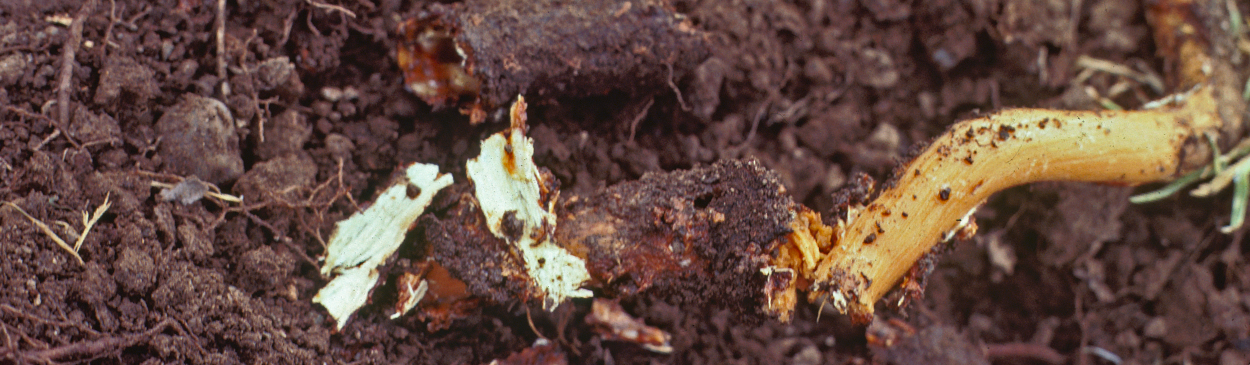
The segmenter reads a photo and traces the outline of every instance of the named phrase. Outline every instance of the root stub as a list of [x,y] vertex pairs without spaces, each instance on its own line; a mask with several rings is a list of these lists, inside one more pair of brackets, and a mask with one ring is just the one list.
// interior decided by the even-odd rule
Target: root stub
[[456,106],[485,112],[509,104],[518,94],[549,98],[601,95],[615,89],[631,95],[644,95],[667,89],[667,82],[691,70],[708,55],[708,46],[703,34],[666,2],[648,2],[605,0],[569,2],[546,0],[471,1],[455,5],[434,5],[421,16],[403,23],[399,31],[403,39],[398,50],[398,59],[409,89],[433,106]]

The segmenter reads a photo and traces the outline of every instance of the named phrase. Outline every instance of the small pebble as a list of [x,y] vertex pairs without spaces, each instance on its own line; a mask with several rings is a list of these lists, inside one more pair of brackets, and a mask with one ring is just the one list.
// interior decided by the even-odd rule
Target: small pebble
[[329,115],[333,110],[333,104],[323,101],[317,101],[312,103],[311,108],[316,115],[324,117]]
[[1161,317],[1155,317],[1146,324],[1143,329],[1143,335],[1148,338],[1158,339],[1164,337],[1167,333],[1167,322]]
[[326,100],[332,102],[336,102],[344,96],[344,92],[340,89],[336,87],[325,87],[321,89],[321,96]]
[[818,365],[822,363],[823,357],[822,353],[814,346],[806,346],[796,354],[793,357],[791,363],[798,365],[800,364],[805,365]]

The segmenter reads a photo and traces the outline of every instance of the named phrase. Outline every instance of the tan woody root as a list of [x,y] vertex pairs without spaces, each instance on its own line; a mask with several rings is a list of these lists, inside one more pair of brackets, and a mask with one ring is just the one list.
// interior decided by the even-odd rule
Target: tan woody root
[[825,297],[839,309],[863,321],[871,317],[874,304],[901,281],[904,289],[915,288],[913,265],[929,252],[934,244],[950,240],[962,230],[976,232],[971,213],[993,193],[1014,186],[1040,181],[1079,181],[1131,185],[1170,180],[1210,160],[1205,133],[1217,132],[1222,123],[1213,111],[1209,88],[1201,88],[1178,104],[1151,110],[1124,112],[1076,112],[1030,109],[1011,109],[956,124],[915,159],[898,170],[899,175],[870,204],[850,209],[836,231],[836,244],[830,251],[819,253],[822,258],[810,274],[815,283],[811,297]]
[[924,257],[935,250],[934,245],[961,233],[975,233],[972,211],[995,192],[1017,185],[1040,181],[1077,181],[1132,185],[1172,180],[1212,161],[1208,138],[1240,134],[1243,105],[1229,65],[1211,54],[1227,42],[1204,24],[1220,24],[1209,17],[1220,14],[1221,5],[1180,0],[1158,2],[1149,10],[1160,52],[1174,69],[1172,84],[1185,91],[1137,111],[1102,111],[1090,112],[1025,109],[1010,109],[957,123],[904,166],[871,203],[849,209],[839,219],[832,249],[804,255],[822,257],[813,270],[796,264],[799,273],[813,281],[807,298],[829,302],[861,323],[870,319],[876,303],[895,287],[903,288],[898,305],[923,289]]

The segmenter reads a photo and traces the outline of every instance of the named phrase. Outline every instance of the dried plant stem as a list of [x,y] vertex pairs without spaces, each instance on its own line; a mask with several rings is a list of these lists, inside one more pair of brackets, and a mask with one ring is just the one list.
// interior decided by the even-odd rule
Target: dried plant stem
[[[7,205],[15,209],[24,216],[60,247],[72,255],[80,264],[85,264],[78,252],[93,227],[107,210],[111,207],[108,194],[103,201],[90,215],[86,211],[82,212],[83,225],[84,227],[81,232],[72,232],[77,234],[76,242],[71,246],[51,229],[48,225],[30,215],[23,209],[17,205],[10,202],[4,202],[3,205]],[[61,222],[56,222],[68,229],[73,231],[73,227]]]
[[62,239],[46,224],[30,215],[18,206],[10,202],[6,202],[3,204],[14,208],[31,222],[37,226],[45,235],[51,239],[60,247],[71,254],[80,264],[84,264],[84,262],[75,249],[69,245]]

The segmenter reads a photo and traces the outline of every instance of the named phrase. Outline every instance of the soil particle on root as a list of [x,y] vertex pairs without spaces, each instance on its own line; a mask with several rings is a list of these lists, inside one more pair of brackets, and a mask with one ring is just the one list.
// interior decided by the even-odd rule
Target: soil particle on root
[[188,93],[174,106],[168,109],[156,124],[156,131],[162,140],[159,150],[167,168],[177,175],[196,176],[210,183],[219,184],[234,180],[244,173],[238,137],[235,132],[235,122],[228,108],[221,102],[214,99]]
[[[645,95],[668,89],[669,81],[678,80],[706,58],[708,52],[704,35],[666,2],[638,2],[611,0],[567,2],[550,0],[532,1],[473,1],[450,6],[439,4],[431,6],[429,13],[402,26],[401,31],[407,40],[400,47],[400,62],[410,88],[431,105],[455,104],[463,96],[478,96],[486,112],[509,103],[519,94],[540,98],[580,97],[601,95],[616,89],[630,95]],[[480,84],[459,80],[465,70]],[[449,70],[445,66],[461,64],[464,70]]]

